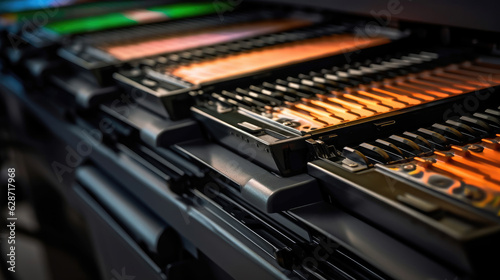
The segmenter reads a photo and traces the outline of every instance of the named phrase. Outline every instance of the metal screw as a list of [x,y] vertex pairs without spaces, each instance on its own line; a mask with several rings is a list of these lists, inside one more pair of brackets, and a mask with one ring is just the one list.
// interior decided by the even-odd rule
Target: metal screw
[[471,199],[474,195],[473,191],[471,189],[467,188],[466,187],[463,191],[464,196],[467,198]]
[[413,164],[404,164],[406,165],[402,165],[404,166],[402,167],[404,171],[408,172],[412,171],[416,169],[416,166]]
[[347,166],[353,168],[358,166],[358,164],[353,162],[349,162],[348,164],[347,162]]
[[484,148],[482,146],[476,145],[470,145],[469,147],[468,145],[468,150],[474,152],[482,152]]

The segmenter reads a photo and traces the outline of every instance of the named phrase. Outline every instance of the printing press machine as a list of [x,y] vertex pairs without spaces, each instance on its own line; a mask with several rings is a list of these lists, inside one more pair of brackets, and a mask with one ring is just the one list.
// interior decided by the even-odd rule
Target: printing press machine
[[[500,251],[500,94],[500,53],[498,47],[500,27],[493,4],[486,1],[354,1],[216,1],[209,2],[137,1],[86,2],[68,6],[1,14],[0,47],[1,51],[0,106],[5,121],[2,150],[24,150],[25,166],[15,166],[28,182],[21,184],[41,223],[56,231],[62,223],[72,248],[98,269],[99,279],[116,279],[117,271],[141,279],[495,279],[496,252]],[[41,14],[47,16],[42,24],[38,23]]]

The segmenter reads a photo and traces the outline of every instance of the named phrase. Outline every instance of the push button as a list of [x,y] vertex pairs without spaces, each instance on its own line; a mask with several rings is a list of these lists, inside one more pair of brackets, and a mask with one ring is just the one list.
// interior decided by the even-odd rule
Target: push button
[[143,79],[142,81],[142,85],[143,83],[144,85],[149,87],[153,87],[157,85],[157,82],[149,79]]
[[408,206],[409,206],[423,213],[430,214],[434,213],[440,210],[438,206],[434,204],[417,197],[407,193],[403,194],[405,195],[399,195],[397,196],[397,200]]
[[262,128],[253,124],[246,122],[238,123],[238,125],[242,127],[247,131],[253,133],[257,133],[263,130],[262,129]]

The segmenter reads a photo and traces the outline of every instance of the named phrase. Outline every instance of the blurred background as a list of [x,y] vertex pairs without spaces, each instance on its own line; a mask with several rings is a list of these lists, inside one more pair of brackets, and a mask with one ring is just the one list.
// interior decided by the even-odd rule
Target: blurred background
[[[94,248],[89,228],[82,214],[77,211],[75,205],[68,205],[68,191],[72,186],[75,175],[72,170],[65,174],[67,180],[58,183],[51,163],[55,159],[67,159],[68,153],[64,148],[68,145],[50,128],[33,113],[34,108],[22,102],[11,93],[7,94],[4,84],[17,84],[16,78],[6,74],[9,66],[0,63],[0,185],[2,185],[0,199],[0,218],[3,223],[8,217],[4,186],[8,179],[8,169],[15,167],[16,203],[16,273],[9,273],[6,255],[9,249],[6,239],[9,233],[3,225],[0,230],[0,265],[1,269],[0,278],[10,280],[52,279],[56,280],[69,279],[73,280],[100,279],[102,275],[98,268],[99,257]],[[82,22],[86,22],[89,29],[110,28],[116,23],[138,25],[156,20],[170,18],[168,13],[128,13],[129,18],[118,12],[133,10],[145,5],[146,1],[36,0],[0,0],[0,35],[11,34],[19,34],[20,29],[35,30],[50,22],[58,23],[66,18],[75,19],[118,11],[116,17],[103,20],[96,24],[83,21],[65,25],[55,25],[47,34],[60,33],[62,39],[67,26],[77,29]],[[447,25],[471,28],[475,34],[474,28],[489,32],[500,32],[499,18],[494,5],[486,1],[472,5],[466,0],[436,2],[432,0],[409,1],[404,2],[405,9],[393,14],[394,18],[407,20],[407,26],[411,27],[415,22],[428,24]],[[371,21],[389,21],[380,12],[387,10],[388,0],[371,1],[367,0],[354,1],[336,0],[275,0],[271,2],[324,7],[347,13],[353,17],[360,15]],[[210,5],[229,3],[231,12],[242,2],[267,2],[263,0],[216,0],[206,2]],[[446,41],[450,30],[437,28],[430,34],[439,34]],[[15,41],[0,40],[0,52],[4,50],[1,44],[17,44],[16,37],[2,36]],[[164,0],[148,0],[149,5],[179,2]],[[120,252],[110,252],[106,257],[111,258]],[[210,264],[200,252],[197,257]],[[156,18],[147,18],[147,14],[156,14]],[[22,95],[25,89],[19,88],[17,94]],[[29,87],[29,82],[22,85]],[[500,53],[495,45],[494,50]]]
[[[17,217],[16,226],[16,273],[8,272],[5,258],[7,253],[8,245],[5,241],[8,234],[4,225],[1,230],[1,272],[0,279],[19,280],[38,279],[42,280],[57,279],[99,279],[94,257],[90,251],[91,247],[84,229],[82,219],[67,205],[62,201],[60,192],[50,176],[52,172],[39,154],[35,151],[36,141],[48,137],[48,133],[35,118],[25,114],[26,110],[20,108],[16,100],[7,99],[7,95],[0,91],[0,182],[7,182],[7,169],[16,167],[16,208],[15,212]],[[6,189],[2,188],[1,210],[1,220],[6,221],[7,210]],[[24,126],[34,136],[20,137],[20,134],[13,131]],[[7,118],[7,112],[14,113],[9,115],[18,115],[17,119]],[[60,142],[54,145],[62,145]]]
[[[88,238],[84,228],[82,218],[64,203],[57,185],[49,174],[53,172],[36,149],[39,140],[49,139],[50,133],[14,99],[8,97],[0,86],[0,182],[7,182],[7,169],[16,167],[16,214],[18,218],[16,227],[16,273],[7,273],[6,256],[8,247],[5,241],[7,236],[6,227],[1,228],[0,259],[1,272],[0,279],[13,280],[26,280],[31,279],[44,280],[73,279],[78,280],[99,279],[98,271]],[[37,11],[57,17],[65,14],[58,8],[71,5],[86,4],[97,1],[79,0],[0,0],[0,25],[3,29],[19,21],[29,22]],[[5,222],[7,213],[7,201],[2,187],[1,212],[1,220]],[[134,1],[108,1],[108,7],[120,6]],[[84,13],[99,12],[100,6],[88,6]],[[0,84],[8,83],[6,76],[0,75]],[[26,135],[23,131],[30,131],[30,135]],[[61,142],[53,145],[63,145]]]

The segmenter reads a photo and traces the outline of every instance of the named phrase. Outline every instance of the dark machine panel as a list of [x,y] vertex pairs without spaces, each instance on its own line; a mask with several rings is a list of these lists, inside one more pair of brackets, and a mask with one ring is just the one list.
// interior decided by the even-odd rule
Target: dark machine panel
[[[73,265],[57,265],[75,258],[75,266],[89,274],[91,279],[162,279],[346,279],[378,280],[401,279],[495,279],[497,274],[495,254],[500,248],[500,58],[497,44],[500,28],[494,8],[487,2],[375,1],[156,1],[82,1],[25,11],[0,13],[0,119],[7,124],[0,127],[0,167],[19,169],[19,203],[32,208],[40,229],[21,228],[19,232],[46,245],[51,274],[43,279],[69,279]],[[37,24],[37,17],[50,13],[45,24]]]

